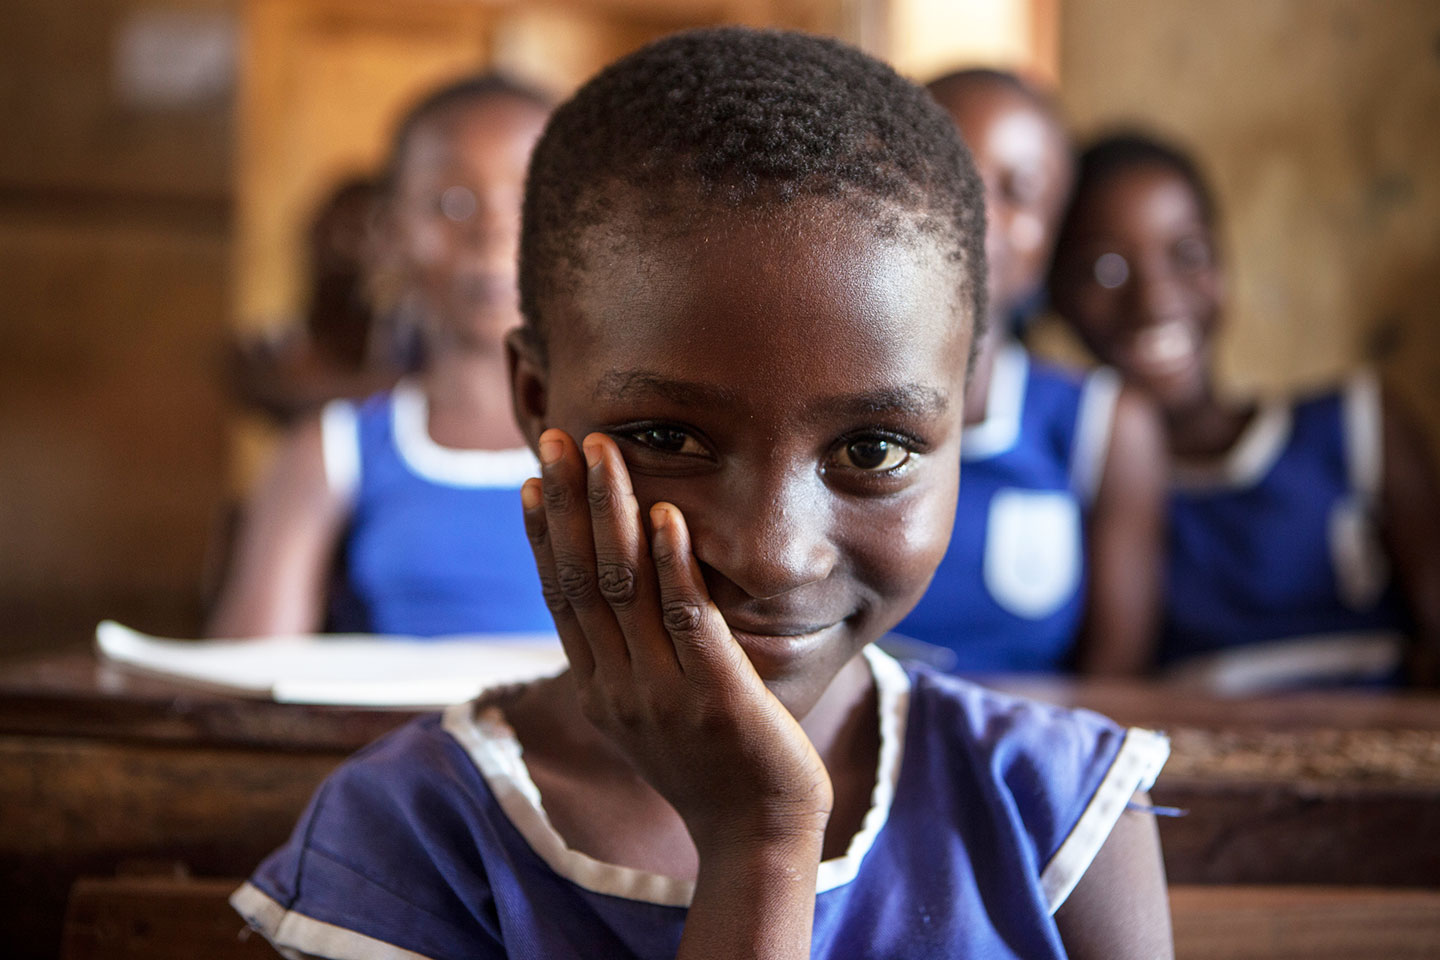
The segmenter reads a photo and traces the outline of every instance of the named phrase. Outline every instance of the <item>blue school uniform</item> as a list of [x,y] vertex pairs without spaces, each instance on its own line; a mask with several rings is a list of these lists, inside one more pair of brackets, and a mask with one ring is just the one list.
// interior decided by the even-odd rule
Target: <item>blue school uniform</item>
[[[671,958],[677,949],[694,883],[598,861],[569,848],[550,825],[518,744],[498,708],[481,700],[410,724],[350,760],[323,784],[290,839],[231,898],[236,909],[277,947],[339,959],[478,960],[482,958]],[[1151,785],[1169,751],[1163,735],[1124,729],[1097,715],[1002,696],[924,667],[904,667],[872,647],[865,652],[877,685],[881,744],[871,808],[844,856],[820,864],[812,943],[813,958],[1059,958],[1065,955],[1053,917],[1108,836],[1134,791]]]
[[407,381],[358,405],[339,400],[327,406],[321,418],[327,483],[350,502],[350,521],[344,539],[326,627],[334,632],[431,636],[480,633],[553,633],[553,622],[544,603],[524,527],[518,490],[524,480],[537,474],[539,467],[528,449],[502,451],[460,450],[439,446],[429,437],[426,397],[417,384]]
[[1223,462],[1203,468],[1177,467],[1170,507],[1170,550],[1161,655],[1172,671],[1231,693],[1275,687],[1396,680],[1409,620],[1379,537],[1377,519],[1381,487],[1381,405],[1378,380],[1368,371],[1351,379],[1343,389],[1294,403],[1273,404],[1261,409]]
[[1011,344],[997,352],[989,388],[985,422],[965,429],[957,510],[951,541],[925,597],[897,627],[896,634],[953,650],[952,669],[968,671],[1056,671],[1068,666],[1083,616],[1086,584],[1085,516],[1102,476],[1120,383],[1113,370],[1099,369],[1083,376],[1032,362],[1022,347]]

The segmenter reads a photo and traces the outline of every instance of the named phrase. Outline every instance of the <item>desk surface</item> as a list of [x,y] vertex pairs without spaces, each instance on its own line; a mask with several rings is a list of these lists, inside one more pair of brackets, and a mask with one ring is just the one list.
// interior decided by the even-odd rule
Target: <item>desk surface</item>
[[[416,714],[413,710],[281,704],[262,698],[249,698],[134,671],[82,651],[0,662],[0,732],[226,746],[335,751],[355,750]],[[1264,736],[1275,742],[1294,742],[1324,730],[1327,743],[1355,743],[1369,731],[1410,731],[1416,744],[1440,740],[1440,696],[1405,692],[1325,692],[1228,699],[1144,681],[1005,676],[984,679],[994,687],[1054,703],[1097,710],[1121,723],[1168,730],[1183,742],[1187,731],[1226,732],[1236,745]]]
[[301,751],[348,752],[358,749],[417,714],[412,710],[282,704],[263,698],[249,698],[136,671],[98,658],[95,654],[84,651],[0,662],[0,733],[133,740],[155,743],[268,748]]

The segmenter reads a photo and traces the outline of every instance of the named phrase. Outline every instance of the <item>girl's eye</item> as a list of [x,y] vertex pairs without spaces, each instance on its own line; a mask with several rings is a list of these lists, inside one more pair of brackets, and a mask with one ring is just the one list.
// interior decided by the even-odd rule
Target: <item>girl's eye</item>
[[1130,266],[1123,256],[1114,252],[1108,252],[1101,255],[1095,260],[1092,270],[1094,281],[1106,289],[1115,289],[1121,286],[1130,278]]
[[645,446],[661,452],[680,455],[704,456],[706,451],[699,441],[684,429],[662,426],[655,426],[633,431],[628,435],[635,441]]
[[1191,272],[1201,270],[1209,266],[1211,261],[1211,252],[1208,244],[1202,239],[1195,237],[1189,237],[1179,241],[1174,247],[1173,254],[1176,265],[1183,271]]
[[877,473],[893,470],[905,464],[911,456],[911,451],[896,441],[878,437],[873,437],[849,441],[839,448],[836,457],[837,464],[842,467]]
[[444,217],[452,222],[459,223],[467,221],[475,214],[477,207],[477,198],[474,192],[464,186],[451,186],[442,191],[437,198],[437,208]]

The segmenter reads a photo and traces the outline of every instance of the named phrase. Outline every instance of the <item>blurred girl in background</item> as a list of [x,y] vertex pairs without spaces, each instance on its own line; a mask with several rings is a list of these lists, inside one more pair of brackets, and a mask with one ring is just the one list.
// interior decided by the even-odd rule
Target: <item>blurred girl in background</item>
[[1101,140],[1082,154],[1074,197],[1060,235],[1051,284],[1053,303],[1093,352],[1155,398],[1163,411],[1173,467],[1167,590],[1161,656],[1171,669],[1229,693],[1314,684],[1398,682],[1406,672],[1414,682],[1435,684],[1440,634],[1440,515],[1435,478],[1416,429],[1370,371],[1358,372],[1337,389],[1270,403],[1224,395],[1216,384],[1213,348],[1225,302],[1224,274],[1216,246],[1214,196],[1190,156],[1152,138],[1126,135]]
[[390,270],[420,314],[423,372],[360,404],[337,400],[295,427],[245,515],[232,566],[207,631],[212,636],[238,637],[334,631],[428,636],[496,632],[548,632],[553,629],[534,571],[517,501],[519,486],[537,470],[512,414],[502,336],[519,322],[515,274],[519,220],[528,156],[547,119],[550,104],[541,94],[499,76],[481,76],[438,90],[413,108],[399,125],[389,159],[380,227]]

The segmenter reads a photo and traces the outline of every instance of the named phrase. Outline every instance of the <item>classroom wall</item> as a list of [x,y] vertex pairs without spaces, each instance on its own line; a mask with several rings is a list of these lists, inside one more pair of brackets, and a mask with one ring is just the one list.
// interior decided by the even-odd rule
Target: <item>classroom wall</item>
[[223,496],[225,416],[220,364],[229,267],[233,17],[229,0],[7,0],[0,6],[0,222],[0,652],[83,643],[98,616],[117,616],[156,631],[195,630],[206,543]]
[[1063,0],[1059,62],[1063,104],[1080,130],[1089,132],[1119,120],[1138,120],[1192,144],[1218,188],[1233,303],[1220,354],[1228,379],[1245,389],[1277,390],[1321,382],[1362,361],[1375,361],[1426,419],[1440,451],[1440,4],[1429,0]]

